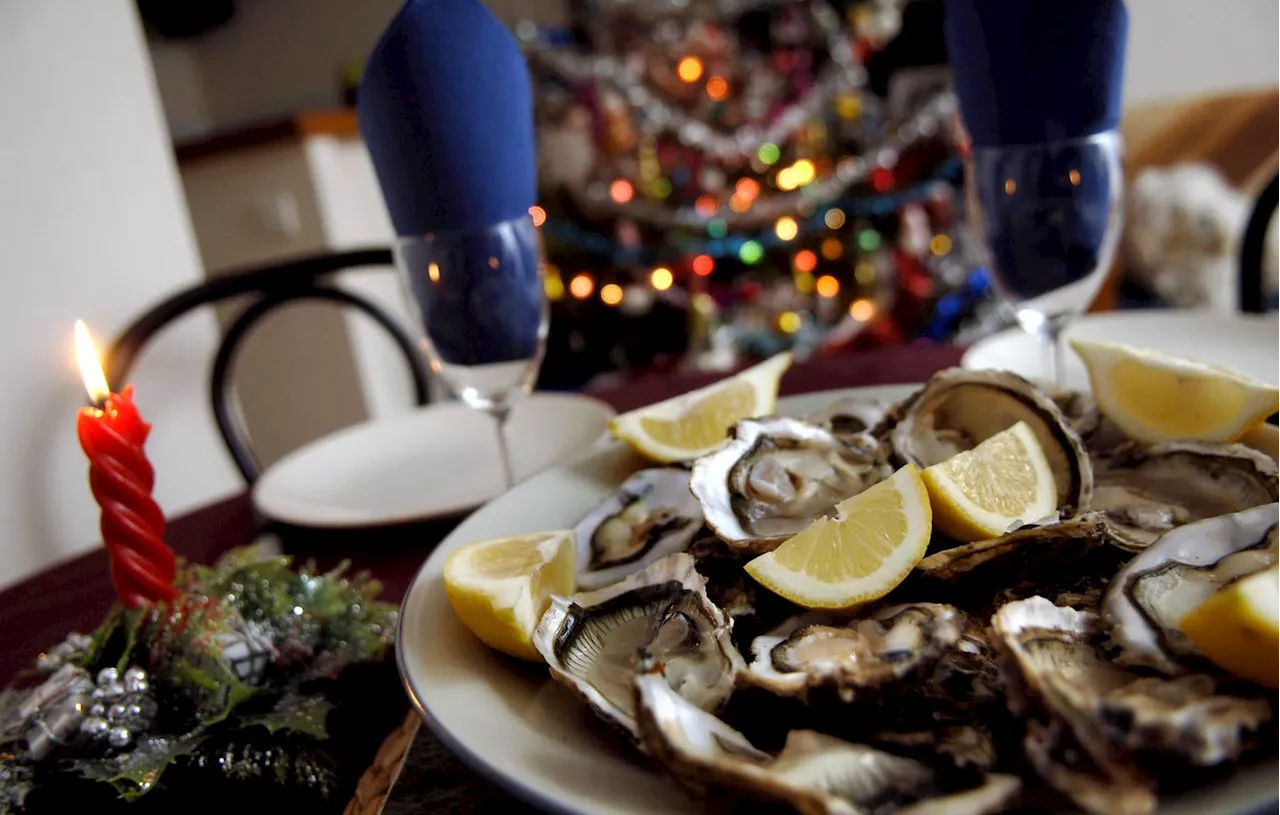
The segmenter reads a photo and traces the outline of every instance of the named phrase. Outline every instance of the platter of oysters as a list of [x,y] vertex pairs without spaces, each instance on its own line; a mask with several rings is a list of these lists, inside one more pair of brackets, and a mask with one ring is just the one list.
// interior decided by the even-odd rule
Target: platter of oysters
[[[874,387],[788,397],[733,422],[723,443],[691,460],[658,462],[615,439],[602,439],[569,464],[532,478],[470,516],[428,557],[401,609],[398,656],[405,685],[418,710],[443,742],[490,779],[547,811],[573,813],[799,812],[808,815],[976,815],[1001,812],[1182,813],[1275,811],[1277,795],[1277,482],[1273,387],[1255,382],[1213,421],[1166,414],[1218,406],[1235,391],[1220,382],[1179,391],[1177,382],[1232,375],[1138,356],[1135,370],[1097,350],[1079,349],[1094,376],[1092,392],[1064,392],[998,371],[946,370],[919,386]],[[1132,381],[1170,407],[1134,407]],[[1181,381],[1155,375],[1171,366]]]

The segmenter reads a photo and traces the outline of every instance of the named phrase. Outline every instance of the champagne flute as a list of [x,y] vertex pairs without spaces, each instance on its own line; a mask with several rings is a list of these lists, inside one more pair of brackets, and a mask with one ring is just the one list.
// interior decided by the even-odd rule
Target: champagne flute
[[531,392],[544,354],[549,312],[545,294],[540,236],[529,215],[525,215],[480,229],[441,231],[397,240],[397,259],[406,299],[421,331],[422,345],[433,370],[468,407],[486,412],[494,418],[505,484],[508,488],[515,483],[505,426],[514,401]]
[[1113,129],[1085,137],[1036,144],[975,147],[968,162],[966,177],[967,202],[972,230],[985,254],[995,290],[1014,308],[1021,328],[1042,338],[1046,346],[1048,377],[1058,388],[1064,387],[1063,333],[1071,320],[1089,306],[1105,279],[1115,254],[1122,223],[1123,176],[1122,139]]

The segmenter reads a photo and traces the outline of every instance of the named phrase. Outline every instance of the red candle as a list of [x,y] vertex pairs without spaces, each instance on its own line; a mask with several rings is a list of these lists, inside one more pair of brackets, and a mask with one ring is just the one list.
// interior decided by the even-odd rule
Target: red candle
[[118,394],[110,392],[94,345],[83,322],[76,321],[77,356],[89,395],[96,406],[82,408],[77,415],[77,432],[81,447],[90,460],[89,484],[101,511],[100,530],[109,556],[112,582],[122,603],[128,607],[175,599],[180,593],[173,585],[176,565],[173,552],[164,541],[165,516],[153,498],[154,471],[143,449],[151,427],[140,415],[134,402],[131,384]]

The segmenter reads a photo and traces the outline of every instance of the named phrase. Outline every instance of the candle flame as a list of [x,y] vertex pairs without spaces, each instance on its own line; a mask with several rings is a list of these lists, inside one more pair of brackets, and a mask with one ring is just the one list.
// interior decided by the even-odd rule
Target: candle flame
[[77,360],[88,395],[93,403],[99,405],[109,396],[110,392],[97,349],[86,325],[81,319],[75,322],[75,340]]

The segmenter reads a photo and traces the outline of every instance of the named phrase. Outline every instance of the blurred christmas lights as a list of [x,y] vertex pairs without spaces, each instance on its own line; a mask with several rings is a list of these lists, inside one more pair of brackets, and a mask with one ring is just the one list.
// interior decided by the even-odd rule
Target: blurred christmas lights
[[674,281],[673,273],[667,267],[658,267],[651,272],[650,279],[651,284],[655,290],[662,291],[670,289]]
[[793,264],[796,270],[802,272],[811,272],[816,268],[817,262],[816,256],[811,250],[805,249],[797,253],[793,260]]
[[627,203],[633,198],[634,192],[634,188],[631,182],[625,179],[619,178],[612,182],[610,186],[610,196],[612,200],[618,203]]
[[711,275],[714,271],[715,265],[714,259],[710,256],[705,254],[695,256],[691,264],[692,269],[696,275],[704,277]]
[[835,238],[828,238],[823,241],[821,245],[821,253],[824,258],[828,260],[838,260],[843,254],[844,250],[844,246],[842,242]]
[[540,227],[546,222],[546,212],[542,207],[535,205],[530,207],[528,211],[531,218],[532,222],[535,227]]
[[789,216],[784,216],[776,221],[774,229],[775,233],[780,240],[789,241],[795,238],[799,231],[799,227],[795,219]]
[[602,287],[600,291],[600,298],[606,304],[612,306],[619,304],[623,298],[623,291],[621,286],[615,283],[610,283]]
[[816,291],[820,297],[829,298],[837,296],[840,290],[840,283],[836,277],[829,275],[821,275],[816,282]]
[[696,82],[702,75],[703,71],[703,65],[701,60],[694,56],[686,56],[678,62],[676,70],[678,76],[683,82],[690,83]]
[[569,291],[576,299],[585,299],[591,296],[594,289],[594,282],[591,276],[582,272],[572,278],[569,285]]

